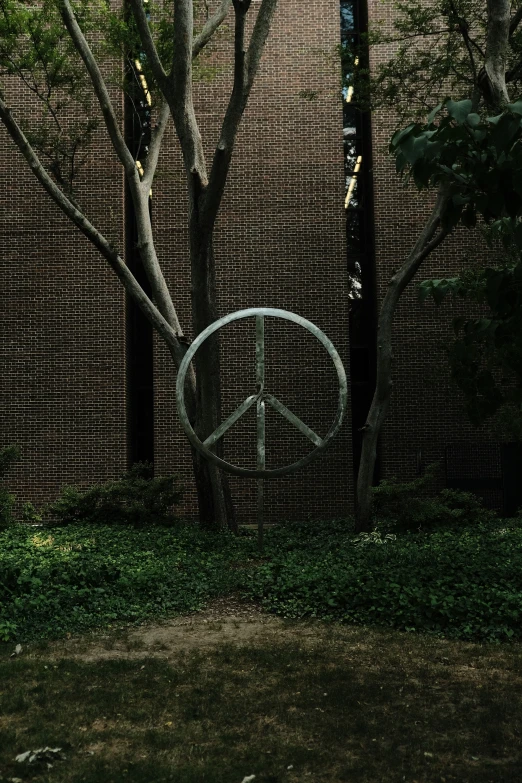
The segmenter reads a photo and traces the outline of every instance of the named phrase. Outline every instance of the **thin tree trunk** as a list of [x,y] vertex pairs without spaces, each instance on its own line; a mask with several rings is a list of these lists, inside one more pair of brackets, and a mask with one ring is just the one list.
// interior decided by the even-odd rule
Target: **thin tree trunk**
[[379,314],[377,336],[377,371],[375,392],[365,425],[357,485],[356,531],[368,531],[371,527],[372,491],[379,436],[387,414],[392,390],[392,327],[395,311],[401,295],[414,276],[423,261],[443,240],[449,231],[440,227],[440,219],[447,197],[444,191],[440,191],[435,206],[419,238],[406,261],[391,280]]
[[[190,236],[192,276],[192,320],[194,336],[200,334],[205,328],[218,319],[215,267],[212,239],[202,233],[199,226],[198,211],[194,209],[190,223]],[[195,431],[202,442],[221,424],[221,383],[219,337],[217,331],[201,345],[194,359],[197,377]],[[208,527],[228,528],[237,533],[237,523],[228,476],[215,465],[204,459],[205,465],[201,464],[202,456],[194,453],[193,462],[198,484],[198,500],[202,525]],[[223,438],[214,446],[218,456],[223,457]]]

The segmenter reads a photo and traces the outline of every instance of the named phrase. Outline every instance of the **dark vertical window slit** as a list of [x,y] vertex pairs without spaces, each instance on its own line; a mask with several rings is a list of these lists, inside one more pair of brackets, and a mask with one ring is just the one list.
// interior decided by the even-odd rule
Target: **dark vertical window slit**
[[367,0],[341,0],[341,37],[343,72],[343,130],[346,185],[345,198],[347,253],[347,272],[349,281],[350,311],[350,373],[352,412],[352,431],[354,470],[358,470],[362,445],[362,433],[375,388],[376,336],[377,311],[374,238],[371,118],[358,94],[358,85],[368,65],[368,53],[361,35],[367,31]]

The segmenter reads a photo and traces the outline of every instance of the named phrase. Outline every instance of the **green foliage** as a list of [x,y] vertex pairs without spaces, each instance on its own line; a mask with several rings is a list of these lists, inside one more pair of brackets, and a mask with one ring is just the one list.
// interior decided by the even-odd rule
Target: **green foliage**
[[[409,120],[421,120],[429,107],[443,102],[447,94],[470,96],[478,85],[486,44],[487,22],[487,4],[480,0],[435,0],[427,4],[421,0],[400,0],[391,4],[393,27],[389,27],[389,9],[383,9],[383,20],[378,18],[378,6],[374,9],[368,33],[357,36],[350,32],[350,19],[346,19],[341,53],[346,87],[354,86],[353,102],[360,110],[391,108],[400,128]],[[519,25],[510,35],[506,61],[508,79],[515,93],[520,93],[522,72],[519,66],[522,53],[522,31]],[[371,73],[367,66],[369,49],[372,56],[373,65]]]
[[4,639],[19,641],[57,637],[95,627],[131,623],[201,608],[209,597],[240,591],[247,598],[260,601],[267,610],[292,618],[314,617],[356,624],[379,625],[464,639],[499,641],[522,638],[522,521],[507,522],[484,517],[468,498],[454,494],[441,496],[456,527],[433,528],[430,533],[378,533],[367,536],[354,535],[352,525],[344,520],[279,527],[267,530],[264,556],[259,559],[254,535],[206,534],[195,526],[144,529],[82,526],[36,530],[20,524],[0,533],[0,634]]
[[244,595],[261,601],[266,609],[290,618],[316,617],[358,624],[374,624],[444,636],[471,640],[504,641],[522,638],[521,610],[522,604],[522,529],[520,525],[505,530],[498,524],[469,526],[459,531],[443,530],[429,534],[405,534],[393,539],[360,545],[352,533],[346,532],[324,542],[318,532],[300,527],[272,533],[268,536],[268,561],[245,575]]
[[39,525],[43,523],[43,514],[36,509],[34,505],[30,502],[23,503],[20,521],[26,524]]
[[154,477],[152,466],[147,463],[137,463],[120,478],[82,490],[70,486],[64,488],[60,497],[48,507],[47,515],[60,524],[127,525],[142,527],[153,525],[173,525],[177,520],[172,508],[180,502],[182,492],[178,487],[176,477]]
[[485,308],[480,317],[459,317],[454,319],[455,338],[448,351],[453,378],[464,394],[469,418],[475,424],[479,424],[502,408],[511,413],[513,435],[519,429],[522,413],[522,221],[522,100],[511,104],[496,117],[481,117],[473,112],[471,100],[453,101],[449,99],[434,109],[425,125],[413,123],[393,136],[390,148],[396,159],[397,170],[414,181],[419,188],[443,186],[450,196],[442,221],[448,231],[459,223],[474,228],[480,215],[485,224],[484,235],[491,247],[503,247],[503,256],[498,265],[469,271],[456,278],[426,280],[419,286],[421,302],[430,296],[439,305],[449,295],[467,299]]
[[483,311],[481,317],[458,317],[453,320],[455,338],[449,346],[448,353],[453,378],[463,393],[470,420],[477,425],[502,410],[503,429],[506,437],[520,439],[522,428],[522,222],[508,218],[494,222],[488,233],[488,239],[501,239],[507,259],[498,266],[492,266],[467,272],[452,280],[426,280],[420,286],[421,301],[430,296],[439,305],[448,294],[466,299],[480,306]]
[[389,150],[395,158],[397,170],[407,181],[411,178],[419,189],[444,186],[451,197],[442,218],[444,228],[451,229],[460,222],[467,227],[475,227],[478,214],[488,223],[505,219],[514,221],[522,212],[522,101],[511,104],[499,116],[482,118],[472,110],[471,100],[454,101],[448,98],[432,111],[426,123],[412,123],[393,135]]
[[477,497],[473,494],[449,489],[434,492],[433,485],[440,467],[439,463],[435,463],[427,468],[424,476],[408,482],[399,482],[395,480],[385,480],[373,489],[373,510],[377,531],[382,532],[398,533],[410,531],[418,531],[427,532],[444,528],[453,528],[457,530],[467,525],[474,526],[480,523],[486,524],[495,520],[495,514],[483,507]]
[[[19,96],[20,88],[30,96],[30,100],[16,106],[17,119],[32,147],[39,153],[42,164],[64,192],[74,200],[76,182],[88,161],[88,149],[103,117],[84,65],[66,29],[57,0],[0,0],[0,91],[10,102]],[[131,98],[130,104],[137,100],[137,89],[141,92],[141,77],[136,68],[137,60],[145,79],[153,113],[163,101],[142,48],[133,15],[125,3],[114,9],[104,0],[78,0],[72,3],[76,17],[108,85]],[[151,31],[166,71],[170,70],[173,53],[172,45],[173,3],[149,1],[148,8]],[[211,79],[217,71],[207,60],[206,52],[194,65],[194,80]],[[208,7],[204,0],[195,0],[196,26],[203,26]]]
[[[34,100],[30,112],[22,113],[18,118],[28,140],[41,155],[43,163],[57,183],[70,196],[73,192],[73,182],[86,163],[86,148],[92,140],[100,115],[86,77],[85,69],[70,39],[61,19],[58,4],[55,0],[46,0],[36,3],[31,0],[0,0],[0,90],[5,91],[9,100],[14,83],[18,83]],[[94,4],[88,14],[83,3],[83,16],[99,18],[99,8]],[[82,3],[77,8],[78,15],[82,18]],[[93,33],[97,25],[91,24],[87,29]],[[98,30],[104,29],[98,24]]]
[[[0,530],[13,522],[13,513],[15,500],[15,496],[10,493],[6,488],[0,486]],[[12,464],[20,458],[20,449],[16,446],[12,445],[0,449],[0,481],[4,478]]]
[[233,590],[239,572],[229,566],[237,559],[239,546],[246,552],[254,552],[255,542],[237,539],[227,534],[205,534],[194,526],[160,527],[141,529],[83,525],[38,529],[18,525],[0,533],[0,633],[10,639],[23,640],[59,637],[68,632],[78,632],[101,625],[143,621],[147,618],[199,609],[208,597]]

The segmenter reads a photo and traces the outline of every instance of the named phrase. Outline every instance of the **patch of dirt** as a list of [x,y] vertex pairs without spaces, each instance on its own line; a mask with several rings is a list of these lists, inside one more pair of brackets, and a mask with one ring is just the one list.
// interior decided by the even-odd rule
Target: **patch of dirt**
[[107,634],[53,642],[45,653],[53,658],[67,657],[88,662],[115,659],[136,659],[147,657],[166,659],[180,651],[213,647],[228,643],[242,645],[251,642],[265,642],[275,635],[281,634],[286,627],[283,620],[263,613],[258,606],[244,603],[234,598],[221,598],[211,602],[206,609],[198,613],[180,616],[164,622],[130,629],[122,635]]

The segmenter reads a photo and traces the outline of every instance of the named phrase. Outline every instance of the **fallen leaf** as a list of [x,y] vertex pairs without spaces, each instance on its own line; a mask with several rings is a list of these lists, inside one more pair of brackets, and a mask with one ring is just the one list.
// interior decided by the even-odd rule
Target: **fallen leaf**
[[255,775],[251,775],[249,776],[245,776],[242,781],[241,783],[249,783],[254,780],[256,776]]
[[51,748],[47,746],[45,748],[41,748],[34,750],[30,750],[20,754],[15,757],[15,761],[22,763],[26,762],[30,764],[34,762],[44,762],[48,763],[51,761],[60,760],[64,760],[65,758],[62,753],[62,749],[58,747],[56,748]]

